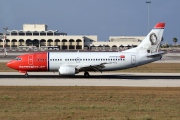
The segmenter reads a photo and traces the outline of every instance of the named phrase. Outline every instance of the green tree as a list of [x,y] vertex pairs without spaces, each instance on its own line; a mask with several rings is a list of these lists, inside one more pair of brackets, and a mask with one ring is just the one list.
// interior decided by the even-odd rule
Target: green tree
[[174,45],[176,45],[176,44],[178,40],[177,38],[173,38]]

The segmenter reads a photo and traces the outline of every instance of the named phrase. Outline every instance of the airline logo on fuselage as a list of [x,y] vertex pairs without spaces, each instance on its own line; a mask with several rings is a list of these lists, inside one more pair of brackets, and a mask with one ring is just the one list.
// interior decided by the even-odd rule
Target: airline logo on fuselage
[[125,55],[122,55],[118,56],[109,56],[110,59],[120,59],[118,58],[122,59],[125,59]]
[[125,55],[120,55],[121,60],[123,58],[125,58]]

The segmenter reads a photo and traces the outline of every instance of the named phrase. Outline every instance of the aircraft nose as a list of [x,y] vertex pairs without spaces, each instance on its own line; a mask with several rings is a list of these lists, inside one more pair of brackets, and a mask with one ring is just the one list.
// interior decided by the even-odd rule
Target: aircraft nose
[[6,65],[11,68],[12,64],[11,60],[10,63],[9,61]]
[[6,65],[11,68],[16,69],[15,64],[16,64],[15,61],[11,61],[6,64]]

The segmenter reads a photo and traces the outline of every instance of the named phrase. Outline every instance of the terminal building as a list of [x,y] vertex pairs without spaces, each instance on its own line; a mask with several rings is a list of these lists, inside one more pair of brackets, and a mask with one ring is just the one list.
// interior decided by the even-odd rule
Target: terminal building
[[47,30],[48,26],[45,24],[23,24],[23,30],[7,30],[6,36],[6,40],[3,39],[3,33],[0,33],[0,47],[1,51],[5,46],[8,52],[8,50],[10,50],[14,51],[15,50],[19,50],[19,51],[32,49],[33,50],[42,50],[40,51],[47,50],[83,50],[102,51],[119,51],[135,47],[140,44],[140,43],[144,38],[144,36],[111,36],[109,37],[109,41],[105,42],[98,42],[97,37],[98,39],[97,35],[69,35],[66,33],[62,32],[58,32],[58,30]]

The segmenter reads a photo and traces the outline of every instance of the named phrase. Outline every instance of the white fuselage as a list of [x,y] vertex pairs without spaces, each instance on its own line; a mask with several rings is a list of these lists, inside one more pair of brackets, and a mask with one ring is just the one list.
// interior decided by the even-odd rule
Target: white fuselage
[[[161,59],[161,55],[154,57],[147,57],[146,54],[144,54],[136,52],[132,53],[127,52],[63,52],[59,53],[55,52],[49,52],[49,71],[57,71],[61,65],[69,65],[73,66],[77,68],[85,67],[103,64],[105,66],[101,69],[105,71],[112,70],[118,70],[125,69],[141,65],[155,61]],[[122,57],[123,56],[125,57]]]

